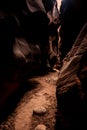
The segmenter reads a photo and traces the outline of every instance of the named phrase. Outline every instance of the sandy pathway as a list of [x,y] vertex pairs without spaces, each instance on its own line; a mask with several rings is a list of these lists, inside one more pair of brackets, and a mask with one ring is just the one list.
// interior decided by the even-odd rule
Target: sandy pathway
[[[35,88],[29,91],[27,91],[21,99],[16,108],[12,114],[8,116],[7,120],[3,122],[0,126],[0,130],[30,130],[34,130],[37,125],[40,124],[44,124],[46,126],[47,130],[54,130],[55,121],[56,103],[56,99],[55,95],[56,89],[56,83],[58,76],[57,72],[56,72],[40,77],[38,77],[29,79],[29,83],[31,80],[32,84],[33,82],[37,82]],[[38,116],[33,114],[33,110],[36,108],[38,109],[45,108],[46,110],[46,114]]]

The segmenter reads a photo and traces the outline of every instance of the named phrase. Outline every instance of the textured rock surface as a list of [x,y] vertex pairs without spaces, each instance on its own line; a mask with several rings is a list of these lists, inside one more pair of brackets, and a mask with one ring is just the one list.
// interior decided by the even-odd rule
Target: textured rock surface
[[87,106],[86,108],[87,100],[87,64],[87,28],[87,24],[86,24],[81,31],[74,44],[71,50],[67,55],[64,60],[63,66],[60,71],[59,78],[57,84],[57,91],[56,93],[58,106],[57,121],[57,129],[59,128],[63,130],[66,129],[70,130],[73,129],[80,129],[78,128],[84,129],[85,127],[87,128],[86,122],[87,114]]

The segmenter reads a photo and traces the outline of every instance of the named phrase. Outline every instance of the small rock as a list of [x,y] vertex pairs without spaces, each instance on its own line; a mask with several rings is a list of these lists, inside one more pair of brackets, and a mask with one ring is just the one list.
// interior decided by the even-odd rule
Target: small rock
[[37,107],[33,109],[33,113],[35,114],[42,115],[46,113],[46,108],[42,107]]
[[9,126],[8,125],[4,125],[4,129],[7,130],[9,129]]
[[46,126],[42,124],[41,124],[37,125],[38,126],[34,129],[37,130],[46,130]]

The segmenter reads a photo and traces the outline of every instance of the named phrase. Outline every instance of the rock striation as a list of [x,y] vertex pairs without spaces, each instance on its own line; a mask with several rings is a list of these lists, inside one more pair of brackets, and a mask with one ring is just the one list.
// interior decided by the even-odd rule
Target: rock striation
[[57,107],[58,107],[56,128],[57,129],[65,130],[66,129],[70,130],[77,129],[82,129],[87,128],[87,122],[86,124],[87,114],[87,105],[86,107],[87,101],[87,23],[86,23],[79,34],[69,53],[68,53],[64,59],[62,68],[61,68],[58,81],[57,82],[57,89],[56,93],[57,101]]

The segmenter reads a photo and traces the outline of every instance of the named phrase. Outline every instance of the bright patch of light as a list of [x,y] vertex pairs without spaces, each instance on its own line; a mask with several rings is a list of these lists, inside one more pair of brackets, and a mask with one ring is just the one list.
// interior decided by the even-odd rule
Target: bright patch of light
[[58,10],[60,10],[61,2],[63,0],[57,0],[58,6]]

